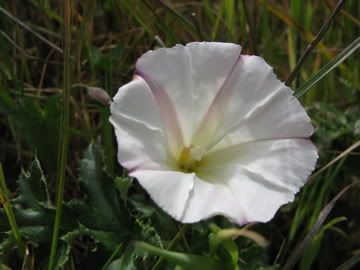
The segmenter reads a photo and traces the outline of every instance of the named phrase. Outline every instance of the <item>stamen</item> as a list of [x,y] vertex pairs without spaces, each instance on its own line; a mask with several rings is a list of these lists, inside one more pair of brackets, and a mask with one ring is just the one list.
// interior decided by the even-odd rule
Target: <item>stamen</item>
[[196,169],[197,164],[199,163],[201,159],[205,152],[203,148],[191,146],[185,147],[183,148],[180,154],[178,162],[178,167],[181,171],[186,172],[194,172]]

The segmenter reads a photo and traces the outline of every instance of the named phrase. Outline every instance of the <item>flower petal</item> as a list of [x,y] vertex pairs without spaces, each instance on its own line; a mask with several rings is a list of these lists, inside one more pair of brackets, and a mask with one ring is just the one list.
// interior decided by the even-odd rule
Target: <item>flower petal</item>
[[237,199],[227,185],[221,182],[216,183],[212,183],[205,181],[197,176],[194,182],[194,186],[190,193],[186,207],[180,221],[184,223],[193,223],[218,215],[224,216],[240,225],[244,224],[247,222],[244,210],[241,205],[237,201]]
[[167,49],[163,48],[145,53],[138,61],[136,65],[136,74],[144,78],[149,84],[153,91],[161,92],[163,96],[167,96],[169,100],[174,108],[180,123],[185,145],[189,145],[195,130],[198,126],[208,109],[215,96],[228,76],[240,54],[241,46],[228,43],[204,42],[189,43],[185,46],[180,45]]
[[247,221],[260,221],[264,222],[270,220],[281,205],[293,200],[294,195],[305,182],[315,166],[318,155],[315,147],[310,140],[302,139],[282,139],[280,140],[272,140],[258,141],[241,144],[213,152],[205,156],[197,174],[204,179],[210,182],[225,182],[234,195],[246,214]]
[[130,173],[131,177],[136,177],[139,182],[142,186],[149,194],[153,201],[167,213],[177,220],[179,220],[183,214],[190,191],[193,188],[194,174],[186,174],[181,172],[169,171],[140,170],[139,170]]
[[278,140],[271,140],[257,141],[246,143],[236,145],[209,153],[202,159],[199,171],[202,174],[206,173],[209,176],[217,170],[223,170],[235,165],[242,167],[253,173],[261,174],[266,179],[273,184],[290,190],[295,193],[304,184],[307,178],[313,170],[318,157],[316,149],[312,142],[307,139],[280,139]]
[[270,183],[259,174],[252,173],[240,167],[234,167],[233,176],[229,179],[227,184],[229,187],[237,197],[239,203],[245,211],[246,218],[247,222],[266,222],[272,219],[279,208],[283,205],[294,200],[294,193],[290,192],[289,190],[280,188]]
[[242,55],[233,71],[224,85],[216,97],[207,114],[202,125],[202,129],[198,130],[196,139],[202,145],[206,144],[208,149],[221,142],[223,144],[220,148],[228,145],[257,140],[283,138],[304,138],[308,137],[312,134],[313,129],[309,118],[297,99],[293,97],[290,89],[277,79],[272,69],[262,58],[255,56]]
[[164,128],[158,107],[156,102],[144,80],[140,79],[136,79],[120,88],[117,93],[111,106],[111,114],[110,121],[114,127],[118,145],[118,160],[121,165],[131,171],[135,169],[154,169],[165,168],[167,163],[167,140],[165,135]]

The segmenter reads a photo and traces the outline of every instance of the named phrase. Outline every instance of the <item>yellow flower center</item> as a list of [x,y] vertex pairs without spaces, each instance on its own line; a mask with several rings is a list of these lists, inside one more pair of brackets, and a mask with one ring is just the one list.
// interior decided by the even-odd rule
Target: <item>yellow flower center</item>
[[180,153],[177,165],[179,170],[189,173],[190,172],[195,172],[197,166],[201,160],[203,153],[204,155],[204,150],[200,148],[197,148],[192,145],[186,147],[184,147]]

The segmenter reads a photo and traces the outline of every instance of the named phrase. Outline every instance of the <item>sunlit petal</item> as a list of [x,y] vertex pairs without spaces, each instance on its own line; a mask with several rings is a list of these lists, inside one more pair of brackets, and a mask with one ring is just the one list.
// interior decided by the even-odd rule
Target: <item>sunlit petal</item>
[[241,46],[229,43],[201,42],[190,43],[185,46],[179,45],[169,49],[161,49],[147,52],[137,61],[136,68],[136,74],[144,78],[153,90],[159,93],[160,98],[166,96],[168,100],[172,105],[180,122],[181,130],[184,140],[184,144],[188,145],[191,141],[194,131],[199,124],[215,96],[219,90],[232,69],[240,54]]
[[191,190],[192,190],[194,182],[194,174],[187,174],[179,172],[171,171],[138,170],[131,173],[130,175],[137,178],[140,183],[146,190],[150,196],[157,204],[160,207],[174,218],[180,220],[183,214]]
[[160,113],[155,100],[151,92],[145,82],[141,79],[137,79],[127,84],[120,88],[111,105],[111,114],[110,121],[114,127],[118,145],[118,160],[122,166],[131,171],[137,169],[155,169],[167,167],[167,140],[165,134],[165,129],[161,119]]
[[203,144],[207,144],[209,148],[222,142],[225,138],[225,145],[237,144],[243,142],[266,139],[285,138],[307,138],[312,134],[313,130],[310,120],[303,108],[299,103],[291,94],[291,90],[278,80],[273,72],[273,70],[261,57],[242,55],[233,71],[212,104],[202,126],[202,129],[198,130],[196,140]]
[[316,161],[318,157],[316,147],[307,139],[278,139],[272,140],[257,141],[235,145],[223,149],[208,153],[202,160],[198,171],[205,173],[210,176],[214,174],[214,172],[223,170],[234,165],[242,167],[252,172],[263,175],[266,179],[274,184],[288,189],[294,192],[298,191],[299,187],[303,185],[309,175],[314,168]]
[[245,224],[247,221],[244,209],[237,200],[237,194],[233,194],[231,189],[220,179],[216,179],[219,181],[213,182],[205,181],[197,176],[194,182],[194,186],[190,193],[183,216],[179,220],[185,223],[193,223],[218,215],[226,216],[230,220],[239,224]]
[[244,210],[248,221],[266,221],[270,219],[281,205],[293,200],[294,195],[304,183],[314,168],[316,161],[318,157],[316,149],[312,143],[306,139],[281,139],[279,140],[270,140],[250,142],[244,144],[234,145],[228,148],[212,152],[203,158],[202,163],[197,173],[204,179],[210,182],[219,183],[225,183],[232,192]]

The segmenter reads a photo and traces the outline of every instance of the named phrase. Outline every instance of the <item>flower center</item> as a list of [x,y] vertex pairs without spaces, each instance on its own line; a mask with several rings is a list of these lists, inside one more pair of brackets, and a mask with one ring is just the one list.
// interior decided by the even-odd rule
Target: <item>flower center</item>
[[196,171],[196,167],[199,163],[200,162],[202,157],[205,152],[204,149],[190,145],[191,146],[184,147],[181,152],[179,156],[178,163],[178,169],[184,172],[194,172]]

